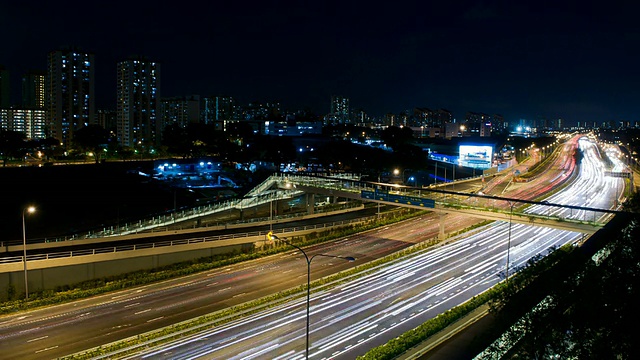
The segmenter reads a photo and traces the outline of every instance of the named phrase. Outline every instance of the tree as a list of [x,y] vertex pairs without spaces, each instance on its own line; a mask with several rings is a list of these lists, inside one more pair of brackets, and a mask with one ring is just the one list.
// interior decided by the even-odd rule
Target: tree
[[100,125],[94,124],[90,124],[79,129],[74,133],[73,144],[75,149],[81,152],[91,152],[94,154],[95,162],[99,163],[104,151],[107,147],[110,139],[110,133]]
[[[501,342],[514,345],[503,358],[518,359],[556,358],[587,359],[631,359],[637,356],[638,346],[636,328],[640,318],[640,285],[640,241],[640,220],[637,213],[640,196],[636,195],[625,206],[626,215],[620,219],[616,227],[603,229],[605,234],[595,234],[591,240],[604,242],[604,246],[598,254],[602,255],[596,263],[591,256],[567,258],[573,260],[561,269],[555,267],[538,287],[540,291],[545,290],[544,306],[537,307],[536,311],[529,311],[522,317],[518,327],[512,327],[504,334],[506,341]],[[508,310],[502,310],[497,314],[509,319],[511,314],[521,312],[511,306]],[[530,292],[520,298],[539,298]],[[489,349],[499,352],[495,342]],[[626,224],[620,232],[618,224]]]
[[410,142],[413,138],[413,133],[411,129],[407,127],[402,127],[402,128],[395,126],[391,126],[382,131],[381,137],[384,142],[390,147],[395,150],[397,148]]
[[64,150],[60,143],[60,141],[51,137],[46,138],[38,140],[39,147],[43,150],[45,157],[47,160],[63,154]]
[[15,131],[7,130],[0,130],[0,156],[3,162],[3,166],[7,166],[6,165],[7,160],[19,157],[21,158],[24,154],[25,141],[26,137],[24,133]]
[[191,153],[191,146],[186,129],[182,128],[178,123],[174,123],[165,127],[164,132],[163,130],[162,144],[167,147],[167,151],[172,154],[175,154],[183,158],[187,158]]

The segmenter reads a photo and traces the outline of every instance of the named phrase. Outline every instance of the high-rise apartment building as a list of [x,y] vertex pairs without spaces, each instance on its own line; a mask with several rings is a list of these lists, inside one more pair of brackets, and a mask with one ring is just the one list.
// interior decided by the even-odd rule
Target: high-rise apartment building
[[229,96],[212,96],[202,98],[201,103],[201,122],[214,125],[215,130],[225,131],[228,123],[240,120],[239,109],[234,98]]
[[411,125],[414,126],[435,127],[434,124],[435,115],[434,111],[428,108],[414,108],[412,117],[414,120]]
[[433,126],[443,128],[445,127],[447,123],[449,123],[453,122],[453,119],[452,114],[449,110],[440,108],[436,111],[435,116],[435,120],[433,124]]
[[10,93],[10,74],[8,70],[3,67],[5,66],[0,65],[0,107],[5,109],[9,108],[11,104]]
[[96,113],[96,124],[100,125],[105,129],[112,133],[112,136],[115,136],[117,127],[117,114],[116,110],[110,109],[99,109]]
[[505,120],[503,115],[499,114],[493,114],[492,116],[493,120],[492,127],[492,131],[504,131],[508,129],[509,129],[509,123]]
[[44,109],[46,104],[45,87],[46,71],[32,70],[22,76],[22,107],[30,109]]
[[44,139],[46,131],[46,113],[44,109],[22,109],[13,107],[11,108],[4,108],[0,109],[0,130],[6,130],[20,132],[24,134],[26,139]]
[[117,139],[122,146],[131,147],[142,145],[147,146],[155,146],[159,145],[162,129],[159,117],[160,101],[160,64],[149,60],[143,57],[132,57],[117,64]]
[[467,112],[465,118],[465,130],[462,132],[462,136],[474,136],[487,137],[491,136],[492,119],[490,115],[483,113]]
[[48,119],[47,121],[49,136],[59,140],[64,147],[70,146],[75,131],[93,122],[95,110],[95,98],[94,93],[95,83],[94,76],[95,72],[94,57],[93,53],[87,53],[74,48],[69,48],[51,52],[48,56],[48,67],[46,79],[46,106]]
[[338,123],[343,124],[350,122],[349,111],[349,99],[341,96],[332,96],[331,100],[331,104],[330,121],[334,123]]
[[239,106],[242,120],[252,121],[257,120],[264,120],[273,119],[281,117],[281,104],[278,102],[259,102],[255,101],[247,104],[247,105],[240,107]]
[[165,98],[161,99],[161,111],[160,111],[162,122],[161,128],[163,129],[170,124],[177,124],[184,128],[190,123],[200,123],[200,97],[197,95],[192,95],[190,96]]

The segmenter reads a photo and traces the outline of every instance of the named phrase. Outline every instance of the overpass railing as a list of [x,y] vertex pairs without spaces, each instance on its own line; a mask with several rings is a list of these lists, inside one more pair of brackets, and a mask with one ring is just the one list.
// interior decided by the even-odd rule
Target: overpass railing
[[[359,218],[312,225],[260,231],[228,234],[215,236],[199,237],[184,239],[160,241],[150,243],[113,246],[99,248],[68,251],[27,255],[26,259],[27,261],[56,259],[103,254],[146,249],[203,243],[225,240],[261,236],[266,236],[270,231],[274,233],[284,235],[302,231],[319,230],[369,221],[377,220],[377,216],[368,216]],[[0,265],[25,261],[23,256],[8,257],[0,258]]]
[[[281,182],[324,189],[335,190],[352,193],[360,193],[364,191],[370,191],[377,188],[382,188],[390,194],[396,194],[407,195],[423,199],[433,200],[438,208],[447,208],[461,210],[469,210],[498,213],[534,219],[553,220],[582,225],[588,224],[597,227],[603,226],[615,210],[591,208],[550,203],[545,201],[532,201],[506,198],[468,193],[459,193],[431,188],[416,188],[402,185],[386,184],[348,179],[343,179],[294,175],[289,175],[282,178]],[[530,210],[521,211],[517,210],[511,211],[508,201],[524,204],[537,204],[544,207],[535,212]],[[502,206],[496,206],[496,201],[500,201]],[[563,212],[552,210],[554,209],[564,209]]]

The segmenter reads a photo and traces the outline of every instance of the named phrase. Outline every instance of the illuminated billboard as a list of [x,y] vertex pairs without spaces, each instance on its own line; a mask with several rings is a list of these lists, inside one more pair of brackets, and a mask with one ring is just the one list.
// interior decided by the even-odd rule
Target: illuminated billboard
[[461,166],[484,169],[488,169],[492,166],[493,152],[493,147],[484,145],[459,145],[459,163]]

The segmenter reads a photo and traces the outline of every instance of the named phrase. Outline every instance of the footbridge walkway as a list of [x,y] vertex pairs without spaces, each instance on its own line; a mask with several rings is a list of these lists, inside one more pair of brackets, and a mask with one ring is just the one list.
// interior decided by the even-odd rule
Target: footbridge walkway
[[[443,214],[456,212],[483,219],[505,221],[553,228],[591,234],[597,232],[617,210],[613,210],[556,204],[545,201],[534,201],[487,195],[449,191],[436,188],[419,188],[394,184],[362,181],[354,179],[304,175],[284,175],[272,176],[270,180],[277,183],[278,188],[300,190],[310,194],[317,194],[340,197],[434,211]],[[441,224],[441,233],[445,225]]]
[[[329,176],[315,175],[297,175],[289,173],[276,173],[266,179],[242,198],[178,211],[117,226],[112,226],[59,239],[44,239],[48,242],[52,242],[138,234],[155,231],[190,220],[195,220],[227,211],[250,209],[260,205],[298,197],[306,194],[309,213],[319,212],[314,207],[314,197],[318,195],[327,196],[334,199],[341,198],[434,211],[442,214],[457,212],[484,219],[507,221],[540,226],[544,226],[590,234],[598,231],[617,210],[613,210],[554,204],[543,201],[531,201],[511,198],[443,190],[436,187],[421,188],[377,182],[362,181],[360,176],[355,174],[333,174]],[[538,206],[536,212],[530,211],[533,205]],[[444,235],[444,225],[441,223],[441,235]],[[562,208],[569,211],[555,211]]]

